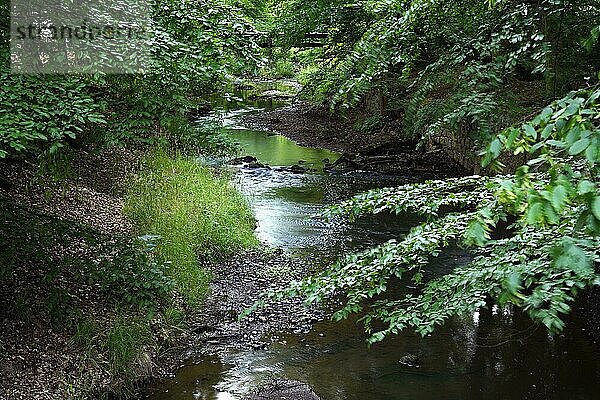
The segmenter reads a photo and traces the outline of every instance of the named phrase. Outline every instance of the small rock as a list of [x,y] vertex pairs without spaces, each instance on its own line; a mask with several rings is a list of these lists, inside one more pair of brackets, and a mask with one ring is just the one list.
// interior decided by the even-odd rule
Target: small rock
[[307,172],[307,168],[305,168],[299,165],[293,165],[293,166],[289,168],[289,171],[293,173],[299,173],[301,174]]
[[257,158],[252,156],[243,156],[245,157],[240,157],[229,160],[228,164],[233,165],[239,165],[246,164],[255,163],[257,162]]
[[306,400],[320,400],[320,399],[308,384],[302,382],[283,379],[275,379],[258,388],[249,396],[244,399],[247,400],[279,400],[283,399]]

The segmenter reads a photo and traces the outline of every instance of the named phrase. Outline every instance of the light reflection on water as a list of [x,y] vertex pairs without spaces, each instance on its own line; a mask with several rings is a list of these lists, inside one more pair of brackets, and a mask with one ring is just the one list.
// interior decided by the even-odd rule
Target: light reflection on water
[[249,170],[239,172],[235,182],[241,192],[246,194],[258,223],[257,235],[265,243],[291,251],[308,249],[340,252],[344,249],[364,248],[378,242],[393,238],[404,232],[416,222],[416,218],[406,215],[396,219],[385,215],[361,218],[356,224],[349,225],[345,220],[337,219],[327,222],[318,216],[327,206],[368,188],[372,188],[376,186],[391,185],[398,182],[388,178],[375,181],[365,174],[361,175],[296,174],[269,170]]
[[[334,162],[340,155],[327,150],[303,147],[280,135],[274,135],[267,132],[244,129],[236,125],[234,129],[226,127],[227,134],[241,145],[243,155],[255,156],[261,163],[268,165],[271,169],[241,169],[235,179],[236,186],[249,200],[258,223],[257,235],[265,243],[291,251],[308,249],[339,253],[344,249],[353,250],[366,247],[396,237],[415,224],[416,219],[406,215],[399,218],[390,218],[386,216],[366,217],[351,225],[341,220],[327,222],[314,217],[330,205],[348,198],[355,194],[373,188],[398,185],[410,181],[409,177],[377,175],[364,172],[338,173],[323,173],[324,161]],[[278,169],[298,164],[319,171],[315,173],[297,174]]]
[[177,376],[155,396],[153,400],[177,400],[192,399],[191,394],[195,391],[203,394],[205,399],[242,398],[251,388],[270,377],[280,375],[309,383],[323,400],[478,399],[594,399],[600,388],[598,377],[598,362],[594,356],[595,348],[580,331],[573,330],[551,340],[543,330],[533,327],[522,320],[518,322],[500,316],[481,326],[468,321],[453,321],[438,330],[434,335],[422,338],[407,331],[369,349],[365,344],[365,337],[353,322],[336,323],[320,322],[310,334],[299,336],[284,336],[267,350],[234,352],[217,357],[205,357],[180,370]]

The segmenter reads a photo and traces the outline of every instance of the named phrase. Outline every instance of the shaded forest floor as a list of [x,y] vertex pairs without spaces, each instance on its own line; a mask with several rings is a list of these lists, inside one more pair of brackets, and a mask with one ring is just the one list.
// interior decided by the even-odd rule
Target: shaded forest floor
[[[132,237],[132,225],[123,214],[123,195],[128,177],[137,169],[138,154],[117,147],[102,152],[82,151],[67,163],[54,164],[61,170],[46,171],[34,162],[26,160],[6,160],[2,162],[0,246],[2,253],[2,263],[0,267],[0,324],[3,334],[0,338],[0,397],[8,399],[49,398],[75,398],[82,392],[105,386],[120,386],[112,379],[121,373],[121,361],[111,360],[122,343],[111,343],[111,336],[127,324],[126,319],[138,319],[138,311],[121,310],[102,287],[101,280],[91,277],[96,262],[109,257]],[[140,374],[151,368],[151,363],[141,358],[136,361]]]

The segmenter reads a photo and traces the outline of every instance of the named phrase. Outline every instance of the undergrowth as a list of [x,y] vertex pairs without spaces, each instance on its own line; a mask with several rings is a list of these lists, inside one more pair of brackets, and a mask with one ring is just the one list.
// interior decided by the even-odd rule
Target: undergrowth
[[[134,382],[150,375],[149,355],[159,346],[152,334],[150,316],[161,323],[162,335],[168,339],[171,327],[175,325],[173,315],[179,315],[178,324],[182,324],[183,314],[171,300],[172,282],[162,274],[162,266],[156,262],[149,244],[140,239],[130,240],[101,233],[85,225],[36,212],[0,198],[0,251],[3,257],[0,261],[0,286],[2,294],[12,293],[12,296],[0,296],[0,319],[9,327],[43,326],[52,332],[72,338],[63,350],[67,357],[75,357],[74,368],[69,375],[61,378],[66,398],[105,398],[105,390],[124,394],[132,392]],[[99,386],[98,376],[110,378],[110,383]]]
[[159,236],[157,249],[159,261],[168,263],[167,274],[175,281],[178,290],[189,305],[196,306],[200,304],[206,294],[211,274],[201,266],[201,261],[210,261],[230,255],[239,250],[258,245],[254,233],[255,222],[244,198],[231,186],[226,178],[215,176],[211,170],[188,158],[181,156],[171,157],[163,150],[158,149],[145,158],[143,171],[133,180],[127,193],[125,210],[135,223],[139,233]]

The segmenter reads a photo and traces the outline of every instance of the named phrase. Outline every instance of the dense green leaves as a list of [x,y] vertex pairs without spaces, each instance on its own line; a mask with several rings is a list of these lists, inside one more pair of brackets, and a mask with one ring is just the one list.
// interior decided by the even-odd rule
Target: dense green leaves
[[126,304],[144,309],[155,308],[166,299],[175,286],[174,281],[167,275],[168,265],[163,263],[159,263],[155,256],[156,241],[161,239],[158,237],[143,236],[134,241],[123,241],[108,245],[104,243],[100,256],[86,269],[87,277],[94,282],[98,282],[107,294]]
[[34,147],[47,148],[50,152],[54,152],[64,145],[65,140],[73,139],[84,131],[88,125],[101,125],[105,123],[100,106],[94,100],[88,91],[84,82],[70,77],[45,77],[17,76],[4,73],[0,76],[0,84],[4,88],[0,96],[0,159],[10,153],[17,152]]
[[[172,135],[180,135],[186,122],[187,112],[201,98],[222,87],[236,75],[254,68],[261,63],[260,53],[252,35],[255,30],[250,19],[234,3],[214,0],[191,0],[187,1],[155,0],[153,4],[153,24],[149,33],[153,54],[145,74],[125,75],[73,75],[69,76],[31,75],[9,75],[9,59],[8,42],[4,36],[0,48],[2,66],[0,72],[0,157],[28,150],[36,152],[49,150],[53,152],[77,138],[86,137],[112,144],[135,140],[150,141],[169,140]],[[8,2],[2,1],[0,18],[3,25],[8,26]]]
[[[600,233],[598,220],[594,210],[598,197],[598,190],[595,183],[599,175],[600,145],[600,129],[597,124],[600,117],[600,88],[577,92],[573,92],[545,109],[528,124],[524,124],[522,129],[509,128],[498,136],[493,143],[502,143],[503,150],[516,154],[529,154],[531,161],[518,169],[516,178],[504,181],[500,197],[513,209],[525,212],[528,223],[542,225],[563,223],[564,219],[563,214],[568,210],[577,210],[574,218],[582,224],[582,228],[596,235]],[[498,149],[489,145],[482,163],[499,169],[503,166],[498,160],[499,154]]]

